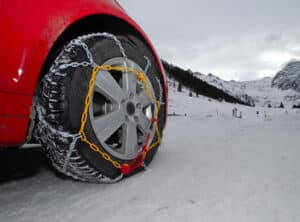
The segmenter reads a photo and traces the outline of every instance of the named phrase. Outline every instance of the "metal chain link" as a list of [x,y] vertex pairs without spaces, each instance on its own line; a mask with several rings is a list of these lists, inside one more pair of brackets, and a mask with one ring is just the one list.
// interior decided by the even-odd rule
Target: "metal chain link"
[[69,68],[87,67],[90,66],[94,68],[98,64],[94,61],[93,56],[86,43],[84,42],[91,38],[98,37],[102,37],[107,38],[113,40],[118,48],[119,48],[123,58],[124,58],[124,66],[126,67],[127,56],[123,47],[121,43],[117,38],[117,37],[109,33],[92,33],[87,35],[81,36],[78,38],[71,41],[69,45],[65,48],[65,51],[69,52],[72,50],[74,46],[79,46],[83,48],[84,50],[88,59],[88,61],[78,62],[74,62],[60,65],[58,69],[61,70]]

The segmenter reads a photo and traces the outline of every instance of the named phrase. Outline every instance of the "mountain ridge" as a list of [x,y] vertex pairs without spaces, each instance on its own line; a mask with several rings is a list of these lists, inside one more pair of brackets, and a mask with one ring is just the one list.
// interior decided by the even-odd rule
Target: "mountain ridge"
[[283,69],[278,72],[275,76],[272,81],[272,86],[284,90],[292,89],[300,93],[300,61],[298,60],[291,60],[285,65]]
[[[224,80],[217,76],[211,73],[207,74],[207,75],[200,72],[193,72],[190,70],[184,70],[186,75],[191,75],[199,79],[207,84],[216,88],[220,90],[231,98],[236,98],[233,100],[240,101],[236,103],[251,105],[249,106],[272,107],[280,107],[282,102],[286,107],[292,107],[300,104],[300,93],[296,91],[291,88],[284,90],[273,85],[274,78],[270,77],[264,77],[257,80],[245,81],[238,81],[232,80],[228,81]],[[164,67],[170,72],[170,66],[174,70],[175,68],[180,69],[179,67],[169,64],[163,60]],[[192,88],[191,91],[197,92],[197,89]],[[300,71],[300,62],[299,64],[299,73]],[[174,72],[173,77],[174,79]]]
[[202,95],[213,99],[222,101],[223,100],[230,103],[236,103],[249,106],[253,105],[249,102],[236,97],[225,91],[199,78],[190,70],[185,70],[177,66],[175,66],[166,62],[162,60],[163,65],[167,75],[168,79],[172,79],[176,81],[181,85],[189,89],[191,94],[193,91],[197,95]]

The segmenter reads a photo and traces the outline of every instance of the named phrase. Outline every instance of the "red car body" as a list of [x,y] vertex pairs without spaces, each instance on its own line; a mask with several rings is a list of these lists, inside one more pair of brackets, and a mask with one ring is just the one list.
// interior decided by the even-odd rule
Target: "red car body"
[[[0,111],[0,146],[11,146],[21,144],[25,142],[28,131],[31,109],[33,102],[34,95],[40,75],[49,55],[51,51],[60,40],[68,37],[65,31],[72,28],[82,30],[86,27],[79,27],[80,22],[88,18],[92,23],[94,19],[97,24],[102,24],[107,26],[107,22],[111,22],[111,26],[117,29],[118,24],[131,29],[135,31],[144,41],[152,51],[165,81],[163,70],[160,60],[148,38],[138,25],[132,20],[115,0],[55,0],[49,1],[25,0],[2,0],[0,4],[0,25],[1,29],[0,42],[0,102],[1,106]],[[165,82],[165,90],[167,90]]]

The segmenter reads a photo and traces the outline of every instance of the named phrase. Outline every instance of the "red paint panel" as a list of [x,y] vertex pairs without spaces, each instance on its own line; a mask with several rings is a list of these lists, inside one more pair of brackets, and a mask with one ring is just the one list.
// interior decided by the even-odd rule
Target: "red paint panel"
[[156,54],[152,45],[146,35],[136,23],[128,17],[124,11],[114,1],[108,0],[65,0],[63,1],[59,0],[45,1],[29,0],[25,1],[21,0],[3,0],[0,5],[0,25],[1,29],[6,31],[1,33],[0,38],[0,90],[31,95],[34,93],[38,76],[46,57],[54,42],[65,29],[73,23],[87,16],[97,14],[108,14],[122,19],[136,29],[141,35],[152,50],[162,73],[162,67],[159,58]]
[[27,117],[16,117],[0,116],[0,148],[2,147],[20,145],[25,142],[26,135],[27,131],[28,119]]
[[32,100],[32,96],[26,96],[18,94],[14,94],[4,93],[0,91],[0,102],[1,106],[0,111],[0,116],[11,116],[9,117],[16,116],[20,116],[27,117],[30,115],[30,111]]
[[0,92],[0,102],[1,106],[0,111],[0,147],[4,146],[8,146],[17,145],[24,143],[26,136],[30,112],[30,109],[32,101],[32,96],[27,96],[16,94],[11,94]]

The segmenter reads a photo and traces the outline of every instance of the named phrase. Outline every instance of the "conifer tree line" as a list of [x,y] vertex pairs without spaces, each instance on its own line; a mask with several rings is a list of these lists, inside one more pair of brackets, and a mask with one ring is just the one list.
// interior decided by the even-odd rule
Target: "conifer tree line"
[[190,92],[189,95],[191,96],[193,91],[196,95],[202,95],[216,100],[223,101],[223,100],[227,102],[234,103],[251,106],[252,104],[249,102],[245,102],[231,95],[216,87],[211,85],[200,79],[195,76],[194,75],[192,71],[188,70],[183,70],[183,69],[168,63],[162,59],[162,63],[168,77],[178,82],[178,91],[182,91],[182,86],[186,87]]

